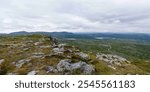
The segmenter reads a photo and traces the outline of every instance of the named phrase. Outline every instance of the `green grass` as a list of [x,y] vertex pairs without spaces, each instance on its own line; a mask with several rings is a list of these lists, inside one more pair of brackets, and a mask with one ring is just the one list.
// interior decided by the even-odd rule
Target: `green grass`
[[[46,74],[46,72],[45,67],[50,66],[56,66],[59,62],[60,60],[65,59],[71,59],[73,64],[74,63],[81,61],[83,61],[89,64],[92,64],[95,68],[95,74],[100,75],[123,74],[145,74],[150,73],[150,43],[148,42],[142,42],[130,40],[106,40],[78,39],[74,41],[63,40],[59,40],[60,43],[67,43],[69,46],[65,49],[72,48],[73,45],[74,47],[81,49],[79,50],[88,54],[90,59],[84,59],[73,53],[67,52],[61,55],[50,55],[51,53],[52,47],[50,46],[52,43],[52,39],[42,35],[27,35],[25,36],[1,36],[0,39],[0,60],[3,59],[6,61],[1,64],[0,65],[0,74],[15,73],[22,75],[24,75],[33,70],[39,70],[39,74]],[[118,55],[127,58],[130,62],[131,60],[131,64],[127,65],[126,63],[124,66],[119,67],[115,70],[108,66],[106,62],[96,59],[96,53],[103,53],[107,54],[109,53]],[[12,63],[12,62],[16,62],[23,59],[31,59],[31,60],[29,64],[24,64],[21,68],[17,69]],[[44,53],[44,55],[46,55],[41,58],[36,58],[32,57],[34,53]],[[82,72],[78,70],[72,72],[72,74],[79,74]],[[46,48],[42,48],[39,46],[49,46],[51,47]],[[41,42],[39,45],[35,45],[36,42]],[[67,56],[72,56],[70,57],[65,57]],[[49,74],[53,74],[55,73],[51,73]]]
[[[123,40],[117,39],[119,40],[115,39],[116,40],[109,39],[111,40],[107,39],[100,40],[88,39],[89,40],[85,39],[78,39],[74,41],[70,41],[63,39],[65,40],[60,40],[60,42],[67,43],[69,45],[77,46],[78,47],[82,50],[86,52],[92,52],[96,54],[97,53],[113,54],[117,54],[118,55],[126,58],[130,61],[132,61],[132,64],[136,65],[139,68],[146,72],[149,72],[150,74],[150,43],[148,42],[139,41],[131,40]],[[110,70],[108,69],[102,68],[105,70]],[[134,73],[131,70],[129,71],[132,73]],[[137,71],[133,71],[136,73],[137,73]],[[141,73],[143,73],[142,70]]]

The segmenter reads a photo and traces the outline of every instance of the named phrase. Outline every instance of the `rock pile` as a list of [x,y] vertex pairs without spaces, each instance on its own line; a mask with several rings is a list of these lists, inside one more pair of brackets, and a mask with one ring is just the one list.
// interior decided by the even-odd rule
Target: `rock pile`
[[69,59],[64,59],[62,60],[58,63],[56,67],[50,66],[47,67],[48,72],[53,72],[59,74],[88,74],[86,75],[90,74],[94,74],[95,72],[95,68],[93,66],[86,63],[82,61],[75,63],[71,63],[73,62]]
[[114,65],[121,66],[123,62],[124,63],[131,63],[124,58],[117,55],[107,54],[97,54],[96,57],[98,59],[104,61],[109,65]]

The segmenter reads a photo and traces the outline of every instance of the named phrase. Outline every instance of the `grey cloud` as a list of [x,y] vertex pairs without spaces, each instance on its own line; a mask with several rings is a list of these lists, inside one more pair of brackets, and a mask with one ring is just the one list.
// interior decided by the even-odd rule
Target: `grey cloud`
[[4,0],[0,0],[0,32],[4,32],[23,31],[21,30],[28,31],[60,31],[81,32],[133,32],[149,32],[150,26],[149,27],[150,19],[150,12],[149,14],[150,6],[150,1],[148,0],[108,0],[55,0]]

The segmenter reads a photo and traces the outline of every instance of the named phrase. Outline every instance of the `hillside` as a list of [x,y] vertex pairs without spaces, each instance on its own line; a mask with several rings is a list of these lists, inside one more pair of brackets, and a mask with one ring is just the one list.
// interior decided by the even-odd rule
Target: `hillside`
[[150,73],[146,71],[135,64],[131,63],[133,62],[124,57],[122,57],[116,54],[109,53],[107,54],[100,51],[99,52],[85,51],[79,46],[69,45],[64,42],[58,42],[58,40],[53,38],[49,36],[41,35],[35,35],[31,34],[33,35],[29,35],[7,36],[0,36],[0,74],[5,75],[57,75],[79,75],[77,74],[84,75],[101,75],[112,74],[110,75],[117,74],[148,74]]

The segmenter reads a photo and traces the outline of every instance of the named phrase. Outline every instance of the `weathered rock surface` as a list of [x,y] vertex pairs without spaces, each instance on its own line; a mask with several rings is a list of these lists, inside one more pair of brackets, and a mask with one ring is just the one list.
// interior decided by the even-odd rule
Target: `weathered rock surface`
[[37,73],[37,71],[32,71],[27,74],[28,75],[36,75]]
[[13,63],[17,68],[21,68],[25,63],[28,63],[32,60],[30,59],[23,59],[16,62],[13,62]]
[[58,71],[55,67],[51,66],[50,66],[46,67],[47,74],[48,73],[53,73],[57,74],[58,72]]
[[1,64],[6,61],[3,59],[1,59],[0,61],[0,65]]
[[88,54],[82,52],[79,52],[75,54],[77,55],[84,59],[89,59],[89,58]]
[[97,54],[96,58],[98,59],[106,62],[110,65],[114,65],[121,66],[122,63],[129,63],[129,61],[128,61],[124,58],[116,55],[108,54]]
[[92,65],[88,65],[87,63],[81,61],[76,63],[71,63],[71,60],[67,59],[63,59],[65,60],[61,60],[58,64],[57,66],[58,72],[63,72],[68,71],[65,73],[69,72],[67,73],[72,73],[74,70],[74,72],[78,71],[82,74],[94,74],[95,70],[93,66]]

